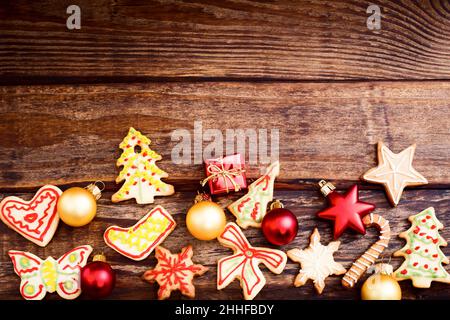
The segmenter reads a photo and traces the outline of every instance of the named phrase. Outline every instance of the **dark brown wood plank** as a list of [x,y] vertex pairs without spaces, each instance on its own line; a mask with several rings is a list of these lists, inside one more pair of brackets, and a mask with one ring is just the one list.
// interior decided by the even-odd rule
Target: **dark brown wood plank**
[[66,9],[73,2],[52,0],[34,1],[3,1],[0,5],[0,72],[2,84],[35,77],[40,81],[52,81],[53,77],[68,77],[65,81],[89,80],[112,77],[200,77],[315,80],[370,79],[450,79],[450,6],[447,0],[416,1],[412,0],[391,1],[387,0],[376,1],[382,12],[381,30],[368,30],[366,23],[368,2],[359,0],[243,1],[220,1],[202,0],[190,1],[80,0],[75,3],[81,7],[81,30],[70,31],[66,27]]
[[[87,226],[79,228],[72,228],[61,223],[51,243],[45,248],[38,247],[0,223],[0,299],[21,299],[18,289],[19,279],[14,273],[7,251],[13,249],[30,251],[41,257],[52,256],[57,257],[76,245],[89,244],[94,247],[94,253],[104,252],[117,272],[118,280],[112,299],[156,299],[157,286],[147,284],[139,279],[146,269],[156,266],[156,261],[153,254],[144,261],[135,262],[120,255],[105,245],[101,236],[107,227],[114,224],[125,226],[131,225],[153,206],[139,206],[131,201],[119,204],[113,204],[109,201],[111,193],[107,193],[99,202],[98,216]],[[203,276],[196,278],[197,299],[242,299],[242,294],[237,281],[221,291],[216,291],[216,266],[217,260],[230,254],[231,250],[223,247],[216,241],[204,242],[196,240],[187,232],[185,225],[185,213],[190,206],[194,196],[194,192],[182,192],[170,197],[158,199],[157,204],[162,205],[173,214],[177,222],[177,227],[162,245],[175,252],[188,243],[194,246],[194,261],[208,266],[210,270]],[[391,208],[386,200],[382,191],[376,190],[365,190],[360,193],[362,200],[377,204],[377,212],[389,220],[393,234],[393,238],[388,249],[383,255],[385,263],[389,260],[391,254],[402,247],[404,242],[397,235],[411,226],[406,218],[432,205],[435,209],[438,218],[446,227],[440,233],[445,239],[450,240],[450,213],[448,205],[450,190],[408,190],[398,208]],[[289,261],[285,270],[281,275],[275,275],[263,267],[263,271],[268,283],[257,297],[259,299],[335,299],[358,299],[360,283],[357,288],[348,290],[341,286],[339,277],[329,277],[323,295],[316,295],[311,281],[301,288],[295,288],[292,283],[299,270],[299,264]],[[332,240],[332,225],[328,222],[315,217],[315,213],[326,206],[325,199],[316,191],[299,190],[283,191],[275,190],[275,196],[283,201],[286,207],[296,213],[299,221],[299,234],[294,242],[280,248],[285,251],[295,247],[303,248],[308,245],[310,235],[314,227],[318,227],[324,244]],[[376,229],[368,229],[367,236],[361,236],[347,231],[341,238],[342,245],[334,257],[347,268],[376,240]],[[430,289],[414,289],[409,282],[403,281],[401,285],[405,299],[417,299],[450,298],[450,285],[434,283]],[[268,246],[259,229],[251,228],[244,232],[253,245]],[[235,194],[215,199],[224,207],[241,194]],[[393,258],[391,262],[397,268],[402,262],[402,258]],[[450,257],[450,247],[443,247],[443,253]],[[32,194],[17,194],[25,198],[30,198]],[[48,299],[58,299],[57,295],[47,295]],[[172,298],[182,298],[179,293],[174,293]],[[227,220],[234,221],[233,216],[228,213]]]
[[[448,124],[450,101],[450,82],[427,82],[333,83],[247,83],[233,82],[122,84],[84,86],[13,86],[0,88],[0,187],[4,190],[25,188],[34,189],[47,183],[62,185],[102,180],[112,189],[118,188],[113,181],[118,173],[115,163],[121,152],[118,146],[131,125],[152,139],[151,147],[164,157],[157,165],[169,173],[168,182],[175,184],[177,190],[194,190],[204,175],[202,164],[179,165],[172,163],[171,152],[178,141],[170,141],[173,130],[185,128],[192,134],[195,121],[202,121],[203,130],[218,129],[225,135],[227,129],[279,129],[279,156],[282,166],[277,187],[302,188],[323,178],[339,181],[357,181],[365,171],[376,165],[376,142],[383,139],[394,152],[399,152],[411,144],[418,143],[413,166],[429,180],[428,188],[449,185],[448,162],[450,155],[450,134]],[[260,160],[257,165],[249,165],[248,178],[256,178],[265,166]]]

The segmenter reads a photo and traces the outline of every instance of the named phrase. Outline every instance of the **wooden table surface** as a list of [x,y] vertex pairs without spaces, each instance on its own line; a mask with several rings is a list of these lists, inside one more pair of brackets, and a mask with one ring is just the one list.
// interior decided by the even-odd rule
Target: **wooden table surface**
[[[106,190],[100,200],[97,217],[86,227],[72,228],[61,223],[53,239],[46,248],[40,248],[0,223],[0,299],[21,299],[18,279],[6,251],[12,249],[29,251],[43,258],[50,255],[57,257],[77,245],[91,244],[96,252],[104,252],[117,272],[118,280],[112,299],[156,299],[157,286],[143,282],[139,276],[157,263],[153,255],[141,262],[131,261],[106,246],[102,239],[103,232],[110,225],[130,226],[155,205],[163,205],[174,217],[178,225],[163,245],[174,252],[189,243],[194,246],[194,261],[211,268],[206,274],[195,279],[198,299],[242,299],[238,280],[221,291],[216,290],[216,262],[232,252],[215,241],[207,242],[196,241],[185,229],[185,216],[204,174],[202,164],[176,165],[171,160],[171,151],[177,142],[170,140],[173,130],[183,128],[193,131],[194,121],[202,121],[203,129],[280,129],[279,153],[281,172],[275,186],[275,196],[298,216],[299,232],[296,241],[280,249],[305,248],[314,226],[320,230],[324,244],[332,239],[332,224],[316,217],[316,212],[327,205],[315,186],[320,178],[330,179],[341,192],[356,182],[361,186],[360,199],[376,204],[378,213],[390,220],[394,236],[384,255],[386,260],[405,243],[397,235],[409,227],[408,217],[432,205],[444,226],[441,235],[450,241],[450,150],[450,3],[445,0],[376,1],[382,11],[381,29],[371,31],[366,26],[368,2],[359,0],[275,1],[221,1],[77,0],[81,10],[81,30],[67,30],[66,9],[73,1],[40,0],[34,1],[18,0],[0,3],[0,191],[2,196],[17,195],[28,200],[40,186],[49,183],[65,189],[99,180],[106,182]],[[112,205],[111,196],[119,187],[114,181],[118,171],[114,164],[120,154],[119,144],[131,125],[152,139],[152,148],[164,157],[157,165],[171,175],[165,181],[176,186],[174,196],[157,198],[153,205],[137,205],[133,200]],[[362,183],[358,177],[376,164],[376,142],[384,140],[395,153],[414,143],[418,144],[413,166],[429,180],[428,186],[406,189],[398,207],[392,209],[381,186]],[[256,299],[359,299],[359,287],[349,290],[342,288],[339,276],[328,277],[323,295],[317,295],[311,282],[300,288],[292,286],[300,265],[289,260],[281,276],[262,268],[268,282]],[[375,241],[376,231],[370,228],[366,236],[346,232],[335,258],[347,268]],[[405,299],[450,299],[450,286],[434,282],[430,289],[415,289],[405,280],[401,285]],[[260,246],[268,246],[259,229],[250,228],[244,232],[251,243]],[[241,196],[241,192],[214,198],[224,207]],[[248,167],[248,179],[257,178],[264,164]],[[394,257],[391,262],[396,268],[403,260]],[[56,294],[49,294],[46,299],[60,299]],[[450,247],[445,247],[442,251],[450,257]],[[183,298],[179,293],[173,293],[172,299]],[[234,221],[233,216],[227,212],[227,220]]]

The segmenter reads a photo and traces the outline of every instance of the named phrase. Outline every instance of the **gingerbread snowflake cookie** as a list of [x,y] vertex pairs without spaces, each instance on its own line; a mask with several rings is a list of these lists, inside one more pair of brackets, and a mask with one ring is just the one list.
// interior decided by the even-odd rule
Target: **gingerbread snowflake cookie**
[[189,245],[181,250],[181,252],[177,254],[173,254],[168,250],[160,246],[156,247],[156,258],[158,262],[157,266],[153,269],[146,271],[143,276],[144,280],[152,283],[156,281],[159,285],[158,295],[158,299],[161,300],[169,298],[173,290],[180,290],[182,294],[191,298],[195,298],[195,288],[193,284],[193,280],[194,276],[198,276],[203,274],[209,269],[203,266],[192,262],[193,251],[192,246]]
[[162,182],[161,178],[169,177],[167,173],[156,166],[156,161],[163,159],[160,155],[149,148],[150,140],[134,128],[130,128],[128,134],[120,144],[120,148],[124,151],[116,162],[117,167],[124,166],[116,180],[116,184],[124,180],[126,181],[122,186],[119,191],[112,195],[112,202],[118,202],[134,198],[138,204],[147,204],[154,203],[154,196],[166,196],[171,195],[175,192],[173,186]]
[[449,260],[443,253],[439,247],[446,246],[447,242],[443,239],[439,232],[443,227],[442,223],[436,218],[434,208],[430,207],[415,215],[409,217],[412,226],[406,231],[398,235],[407,241],[406,245],[400,250],[394,253],[394,256],[400,256],[406,259],[399,268],[394,272],[394,276],[398,281],[407,280],[411,280],[414,287],[421,288],[429,288],[433,281],[446,283],[450,283],[450,276],[442,265],[448,264]]
[[427,179],[424,177],[412,167],[413,158],[416,146],[415,144],[409,147],[398,154],[393,153],[381,140],[378,144],[378,159],[379,163],[377,167],[371,169],[362,176],[363,180],[374,183],[383,184],[385,188],[388,197],[392,205],[397,206],[400,200],[403,191],[405,187],[423,185],[428,183]]
[[280,274],[284,269],[287,261],[287,257],[285,253],[279,250],[267,248],[256,247],[252,247],[249,243],[239,227],[234,223],[228,223],[223,232],[217,239],[224,246],[233,249],[234,253],[233,255],[220,259],[218,263],[217,280],[217,289],[220,290],[228,286],[236,278],[240,280],[240,284],[243,290],[245,300],[252,300],[260,291],[264,286],[267,281],[259,268],[259,264],[262,263],[271,271],[276,274]]
[[292,260],[301,264],[301,269],[295,280],[294,285],[297,287],[303,286],[309,279],[313,280],[316,291],[320,294],[322,293],[325,286],[325,279],[331,275],[340,275],[345,273],[346,269],[340,264],[335,261],[333,255],[338,249],[341,241],[334,241],[325,246],[320,243],[320,235],[316,227],[310,238],[310,243],[309,247],[303,250],[295,249],[289,250],[286,255]]

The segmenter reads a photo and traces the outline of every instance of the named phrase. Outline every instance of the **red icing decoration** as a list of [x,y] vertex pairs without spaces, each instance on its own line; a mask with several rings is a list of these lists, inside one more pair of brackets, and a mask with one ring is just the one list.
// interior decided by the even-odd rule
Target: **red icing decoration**
[[181,252],[175,255],[170,253],[170,251],[162,247],[158,246],[155,250],[158,263],[154,269],[146,271],[143,277],[146,281],[152,282],[157,281],[160,287],[158,291],[158,299],[164,299],[168,298],[173,290],[180,290],[182,294],[193,298],[195,295],[195,289],[192,283],[192,280],[195,275],[203,275],[208,269],[202,265],[194,264],[191,259],[193,254],[192,247],[189,245],[181,250]]
[[362,221],[362,217],[373,211],[375,209],[375,205],[365,202],[359,201],[358,190],[358,185],[353,185],[344,196],[335,191],[330,193],[328,197],[330,203],[330,207],[318,213],[318,216],[324,219],[332,220],[335,222],[334,229],[334,237],[335,239],[339,238],[346,229],[350,228],[362,234],[365,234],[365,228]]
[[407,270],[405,269],[401,271],[401,274],[405,275],[406,273],[407,275]]
[[61,194],[61,190],[54,186],[48,185],[39,189],[31,201],[25,201],[17,197],[6,197],[0,204],[0,217],[3,222],[11,228],[26,238],[40,246],[46,246],[51,239],[53,234],[44,239],[50,232],[55,232],[56,228],[50,230],[52,226],[57,226],[59,219],[57,212],[57,202]]

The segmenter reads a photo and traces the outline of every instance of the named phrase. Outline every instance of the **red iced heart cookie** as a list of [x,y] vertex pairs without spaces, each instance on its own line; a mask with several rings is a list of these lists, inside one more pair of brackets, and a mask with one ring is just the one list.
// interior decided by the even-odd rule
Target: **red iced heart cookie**
[[40,188],[31,201],[25,201],[20,198],[13,196],[7,197],[0,202],[0,218],[8,227],[16,231],[27,239],[40,246],[45,247],[51,240],[57,228],[59,220],[59,216],[57,212],[57,203],[62,191],[56,187],[51,185],[47,185]]

